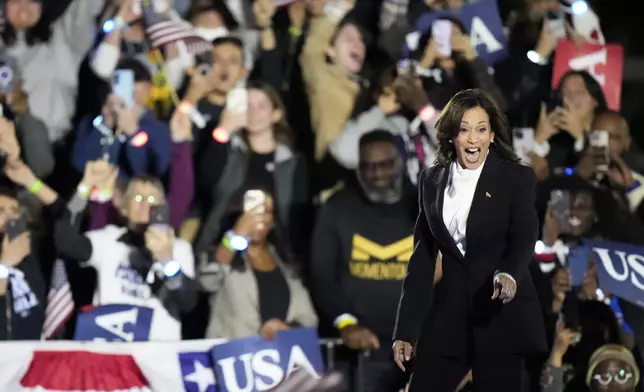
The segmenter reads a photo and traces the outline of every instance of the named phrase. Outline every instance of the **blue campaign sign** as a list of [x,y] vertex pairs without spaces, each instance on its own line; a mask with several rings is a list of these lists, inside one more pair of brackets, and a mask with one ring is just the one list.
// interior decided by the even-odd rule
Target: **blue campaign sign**
[[222,392],[255,392],[266,391],[274,387],[287,376],[297,369],[301,368],[315,374],[321,374],[324,370],[321,352],[316,331],[311,328],[301,328],[278,333],[274,341],[267,341],[258,336],[235,340],[213,347],[211,353],[214,364],[218,390]]
[[420,37],[431,34],[431,25],[436,20],[447,17],[456,18],[464,24],[470,36],[471,42],[475,48],[480,58],[488,64],[493,65],[507,56],[507,42],[499,12],[497,0],[479,0],[475,2],[464,5],[459,12],[445,11],[427,13],[422,15],[417,19],[414,32],[407,35],[403,53],[409,53],[421,48],[414,47],[418,42]]
[[87,341],[99,340],[104,341],[119,341],[124,342],[147,341],[149,337],[153,314],[153,310],[151,308],[128,305],[117,305],[115,304],[96,307],[89,311],[80,314],[77,320],[74,340]]
[[596,256],[598,268],[599,286],[601,289],[611,293],[618,297],[638,305],[644,308],[644,247],[629,244],[612,242],[604,242],[584,240],[584,243],[591,248]]

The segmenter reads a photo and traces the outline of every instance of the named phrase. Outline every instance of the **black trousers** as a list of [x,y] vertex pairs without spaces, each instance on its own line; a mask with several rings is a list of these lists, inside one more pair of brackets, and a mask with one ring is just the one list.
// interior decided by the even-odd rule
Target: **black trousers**
[[454,392],[471,368],[474,390],[476,392],[526,392],[525,362],[523,356],[504,354],[475,357],[471,360],[443,357],[417,358],[414,367],[409,392]]

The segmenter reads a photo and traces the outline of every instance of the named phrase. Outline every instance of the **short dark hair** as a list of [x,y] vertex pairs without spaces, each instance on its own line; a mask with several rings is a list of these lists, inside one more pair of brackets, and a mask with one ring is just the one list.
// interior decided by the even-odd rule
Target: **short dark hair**
[[244,44],[241,38],[235,36],[228,35],[215,38],[212,42],[213,49],[214,48],[222,45],[229,44],[238,47],[241,51],[243,54],[244,50]]
[[365,147],[371,144],[383,142],[384,143],[389,143],[396,147],[398,146],[398,140],[397,136],[388,131],[380,129],[376,129],[363,135],[359,140],[359,149],[361,150]]
[[134,76],[135,82],[152,82],[152,77],[151,72],[147,66],[137,59],[132,57],[124,57],[117,63],[116,70],[131,70],[134,72]]
[[461,91],[454,95],[444,108],[436,125],[438,142],[438,149],[435,164],[442,166],[446,166],[456,159],[456,151],[452,141],[460,131],[461,122],[465,113],[469,110],[479,107],[486,111],[489,117],[491,130],[495,134],[494,143],[490,146],[495,149],[501,159],[518,163],[519,159],[512,147],[508,122],[504,114],[490,95],[481,89],[468,89]]
[[19,191],[17,187],[5,186],[0,186],[0,196],[16,200],[16,201],[20,202],[19,195]]

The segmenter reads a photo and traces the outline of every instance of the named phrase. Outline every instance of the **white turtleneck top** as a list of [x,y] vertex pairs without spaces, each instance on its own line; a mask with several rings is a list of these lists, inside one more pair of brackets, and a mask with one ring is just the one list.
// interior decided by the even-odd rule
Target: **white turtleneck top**
[[453,239],[461,253],[465,256],[466,248],[466,231],[467,221],[473,200],[476,187],[485,162],[475,169],[465,169],[456,161],[450,165],[450,176],[444,192],[443,212],[443,219],[449,233]]

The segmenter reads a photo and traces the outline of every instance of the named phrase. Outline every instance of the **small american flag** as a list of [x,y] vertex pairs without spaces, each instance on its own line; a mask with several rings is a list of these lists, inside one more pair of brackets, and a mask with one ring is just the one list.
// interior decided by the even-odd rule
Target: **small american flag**
[[71,290],[63,260],[57,259],[54,264],[50,291],[48,292],[47,304],[45,312],[45,318],[42,336],[43,339],[49,339],[53,337],[56,332],[60,329],[73,314],[75,305],[72,295]]
[[151,0],[142,0],[141,4],[142,14],[142,20],[144,24],[146,32],[151,42],[153,48],[161,48],[169,44],[181,41],[185,43],[187,50],[190,54],[197,55],[209,51],[211,47],[210,43],[192,31],[190,26],[178,21],[173,20],[166,16],[155,11]]

